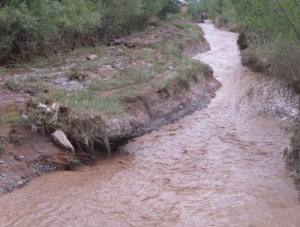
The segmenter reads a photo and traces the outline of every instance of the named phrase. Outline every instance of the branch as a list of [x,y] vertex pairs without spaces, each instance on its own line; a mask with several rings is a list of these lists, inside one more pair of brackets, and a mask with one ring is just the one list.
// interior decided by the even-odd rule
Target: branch
[[298,10],[298,14],[300,15],[300,9],[299,5],[298,0],[294,0],[294,1],[296,5]]
[[300,44],[300,35],[297,30],[294,24],[289,17],[287,13],[283,7],[279,0],[276,0],[276,1],[278,4],[281,10],[291,25],[294,31],[297,36],[297,37]]

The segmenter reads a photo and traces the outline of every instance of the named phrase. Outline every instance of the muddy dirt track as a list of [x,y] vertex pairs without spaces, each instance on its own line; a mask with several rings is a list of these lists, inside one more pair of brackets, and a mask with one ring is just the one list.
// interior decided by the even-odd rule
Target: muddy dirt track
[[239,55],[236,45],[237,34],[215,29],[212,24],[207,23],[202,25],[213,51],[194,57],[211,65],[218,79],[223,83],[223,87],[217,92],[217,96],[207,108],[191,115],[172,125],[166,126],[161,130],[141,137],[122,148],[120,153],[103,161],[92,167],[83,167],[75,172],[58,172],[36,179],[28,186],[5,196],[0,199],[0,226],[222,226],[243,226],[298,227],[300,222],[300,209],[293,183],[284,167],[280,156],[275,157],[289,144],[289,137],[278,126],[282,120],[273,118],[249,118],[237,110],[236,105],[256,75],[241,66]]

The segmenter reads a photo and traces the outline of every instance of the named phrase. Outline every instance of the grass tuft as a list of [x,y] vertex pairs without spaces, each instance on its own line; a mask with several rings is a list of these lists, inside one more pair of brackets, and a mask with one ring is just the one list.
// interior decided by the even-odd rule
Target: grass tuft
[[177,76],[175,79],[178,85],[186,90],[190,90],[190,85],[189,81],[185,78],[181,76]]

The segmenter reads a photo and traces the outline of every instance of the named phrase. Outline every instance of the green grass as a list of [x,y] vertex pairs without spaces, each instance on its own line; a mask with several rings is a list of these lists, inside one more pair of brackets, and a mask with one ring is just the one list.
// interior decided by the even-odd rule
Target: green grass
[[[184,58],[182,54],[185,46],[191,43],[196,42],[202,39],[202,33],[197,24],[192,23],[185,19],[189,15],[176,15],[169,17],[169,21],[176,19],[175,23],[170,23],[166,22],[159,27],[150,30],[145,33],[138,33],[141,38],[147,39],[163,30],[172,30],[176,35],[172,37],[166,36],[154,43],[142,44],[133,49],[128,49],[122,45],[108,48],[103,46],[99,46],[95,48],[82,48],[69,53],[68,60],[68,64],[77,63],[68,73],[82,72],[91,71],[96,77],[91,78],[91,82],[87,82],[83,90],[78,90],[70,91],[60,88],[54,91],[50,92],[51,98],[81,113],[98,114],[111,117],[120,116],[126,116],[121,100],[127,97],[145,97],[144,101],[148,106],[149,93],[160,90],[168,96],[180,90],[189,90],[192,83],[198,83],[203,81],[203,78],[211,72],[211,68],[205,64],[195,60]],[[126,63],[121,70],[114,69],[111,74],[112,78],[102,78],[100,72],[103,66],[108,65],[112,66],[118,63]],[[90,54],[96,54],[98,58],[91,61],[79,61],[75,59],[79,56],[83,57]],[[43,94],[39,94],[37,98],[42,103],[47,97]],[[50,60],[40,60],[39,65],[47,65]],[[66,59],[66,56],[60,56],[55,59]],[[168,67],[171,62],[172,67]]]
[[11,129],[11,126],[9,126],[13,123],[19,122],[20,120],[19,114],[16,114],[4,115],[4,110],[0,105],[0,157],[2,156],[4,151],[5,146],[4,142],[5,143],[6,138],[8,138],[9,133]]
[[2,122],[3,124],[8,123],[13,123],[18,122],[20,121],[20,117],[19,114],[9,114],[11,115],[3,116],[2,118]]
[[[144,87],[151,87],[151,91],[162,89],[169,97],[170,95],[170,89],[175,86],[184,90],[190,90],[190,82],[200,82],[201,72],[203,65],[198,61],[190,59],[172,57],[175,67],[173,70],[169,70],[167,63],[161,64],[167,61],[167,58],[160,59],[152,67],[138,68],[132,68],[122,71],[115,75],[113,79],[109,80],[100,79],[99,81],[88,86],[82,91],[68,91],[61,89],[54,93],[54,99],[66,105],[72,109],[78,111],[92,114],[97,113],[108,116],[127,116],[120,100],[125,97],[136,96],[144,92],[147,93]],[[103,93],[101,92],[112,91],[109,95],[105,96],[101,95]],[[157,79],[156,75],[163,75]]]
[[9,80],[3,85],[12,91],[14,91],[17,85],[16,84],[14,80]]
[[177,76],[176,78],[175,76],[175,79],[178,85],[184,89],[186,90],[190,90],[190,85],[189,81],[185,78],[181,76]]
[[0,76],[5,75],[7,72],[6,68],[2,67],[0,67]]
[[191,14],[187,13],[180,13],[176,14],[171,14],[170,17],[169,15],[167,20],[169,21],[169,22],[173,20],[186,20],[190,21],[195,22],[195,19]]

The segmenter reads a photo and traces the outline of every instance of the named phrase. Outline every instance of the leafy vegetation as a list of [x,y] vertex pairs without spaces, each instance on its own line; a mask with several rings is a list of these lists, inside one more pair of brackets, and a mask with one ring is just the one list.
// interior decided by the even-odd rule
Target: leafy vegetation
[[[209,12],[211,18],[218,22],[222,22],[218,25],[228,28],[235,24],[239,27],[243,28],[238,40],[239,49],[241,50],[242,62],[247,66],[256,71],[260,71],[279,78],[285,80],[296,92],[300,92],[300,34],[300,0],[205,0],[201,0],[199,3],[204,11]],[[292,151],[288,158],[289,160],[292,156],[292,162],[299,157],[300,123],[299,116],[293,129],[294,136],[291,142]]]
[[271,75],[291,81],[295,84],[300,84],[300,77],[298,65],[300,64],[299,52],[300,40],[300,4],[299,0],[267,0],[263,1],[257,0],[203,0],[199,3],[205,11],[209,12],[211,18],[215,19],[215,22],[219,22],[219,26],[245,28],[240,37],[239,43],[242,54],[243,63],[249,66],[256,71],[263,71]]
[[[8,0],[0,1],[0,64],[11,64],[41,56],[55,54],[60,54],[71,49],[76,49],[83,46],[94,46],[110,38],[128,34],[134,30],[139,30],[145,28],[148,24],[149,20],[165,7],[165,0],[155,0],[151,1],[143,0],[80,0],[76,1],[68,0],[28,0],[24,1]],[[166,8],[165,13],[170,12]]]

